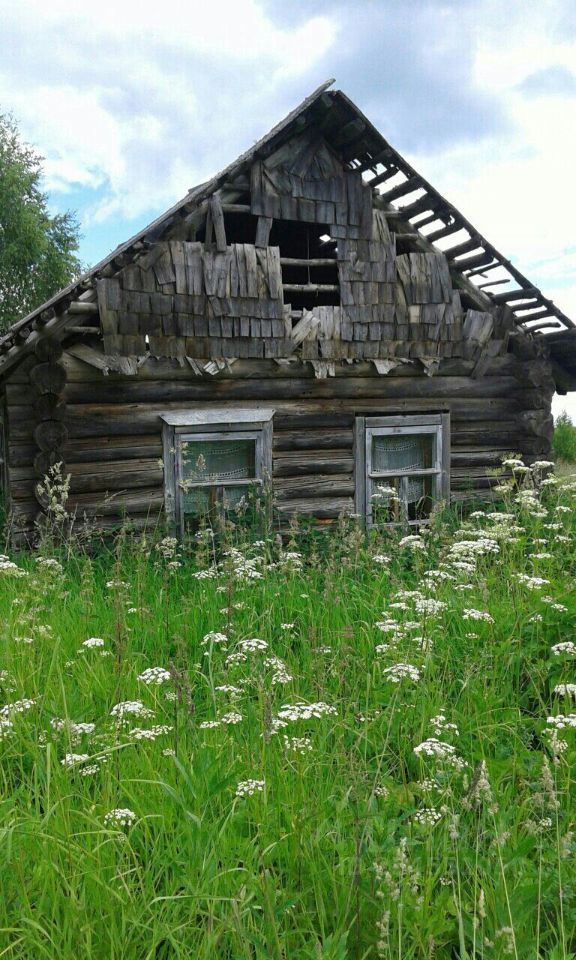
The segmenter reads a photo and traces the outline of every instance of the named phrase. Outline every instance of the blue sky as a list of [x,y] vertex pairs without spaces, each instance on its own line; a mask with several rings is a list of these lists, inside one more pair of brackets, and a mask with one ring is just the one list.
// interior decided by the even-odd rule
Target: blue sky
[[576,318],[576,192],[572,186],[576,143],[576,4],[571,0],[287,0],[224,0],[210,4],[178,0],[87,3],[83,0],[0,0],[3,57],[0,63],[0,110],[14,113],[24,137],[45,156],[46,188],[54,210],[76,209],[82,226],[81,257],[91,265],[181,196],[231,161],[322,81],[332,76],[393,144],[501,250],[570,315]]

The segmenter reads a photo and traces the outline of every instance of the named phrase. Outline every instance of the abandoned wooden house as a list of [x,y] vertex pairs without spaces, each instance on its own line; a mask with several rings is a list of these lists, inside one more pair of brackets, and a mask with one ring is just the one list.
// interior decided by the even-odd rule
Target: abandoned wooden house
[[371,522],[381,487],[396,490],[384,518],[424,522],[436,500],[490,497],[494,469],[506,452],[517,451],[530,461],[549,456],[552,394],[576,386],[576,342],[573,323],[510,263],[384,139],[351,101],[328,83],[319,88],[268,134],[215,178],[201,185],[78,280],[18,323],[0,341],[0,381],[3,399],[4,487],[17,539],[31,536],[44,499],[36,486],[51,465],[62,462],[71,479],[68,510],[107,529],[125,519],[141,527],[163,515],[180,529],[206,512],[231,510],[269,477],[278,524],[295,512],[325,522],[351,511]]

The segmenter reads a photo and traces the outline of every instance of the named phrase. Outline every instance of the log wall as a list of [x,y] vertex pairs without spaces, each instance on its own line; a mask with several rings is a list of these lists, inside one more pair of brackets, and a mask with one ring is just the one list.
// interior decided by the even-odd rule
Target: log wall
[[[107,375],[65,352],[59,362],[65,373],[61,412],[67,435],[61,455],[72,478],[69,508],[79,516],[98,517],[102,527],[115,525],[125,514],[140,526],[157,519],[163,509],[163,481],[160,412],[207,405],[274,406],[273,484],[279,514],[302,513],[324,520],[354,509],[353,429],[355,416],[408,412],[450,411],[451,417],[451,488],[453,501],[489,496],[494,481],[489,472],[498,465],[503,454],[517,450],[529,460],[548,455],[552,423],[550,405],[554,387],[547,360],[510,354],[492,360],[482,377],[473,377],[475,361],[444,360],[435,376],[426,376],[417,365],[404,365],[381,377],[369,362],[338,366],[335,377],[317,380],[308,364],[298,363],[279,367],[274,361],[239,361],[215,377],[193,375],[190,369],[170,360],[148,360],[135,376]],[[36,497],[39,413],[30,376],[37,361],[30,358],[9,376],[6,385],[10,495],[15,534],[28,536],[39,508]]]

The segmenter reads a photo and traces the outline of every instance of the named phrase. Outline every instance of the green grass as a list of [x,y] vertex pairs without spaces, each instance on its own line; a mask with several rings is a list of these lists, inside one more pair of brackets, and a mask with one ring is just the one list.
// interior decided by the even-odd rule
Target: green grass
[[[90,557],[80,550],[60,551],[61,573],[30,556],[14,557],[26,576],[0,570],[2,702],[35,701],[20,713],[8,706],[1,748],[0,957],[93,960],[348,960],[364,958],[567,958],[576,953],[575,790],[576,730],[568,727],[553,735],[547,717],[576,712],[572,696],[553,692],[558,683],[576,683],[573,654],[553,655],[552,645],[574,640],[575,489],[542,488],[542,507],[513,505],[507,520],[477,515],[463,525],[449,514],[437,519],[422,549],[399,545],[400,536],[374,533],[368,540],[351,526],[308,543],[305,561],[285,559],[273,538],[222,560],[216,577],[203,579],[193,574],[212,565],[207,547],[179,553],[177,566],[152,543],[121,538],[114,550]],[[486,549],[468,569],[453,567],[454,543],[483,540]],[[278,726],[282,705],[325,703],[330,710]],[[140,700],[152,714],[119,722],[110,714],[116,703]],[[252,637],[269,645],[228,666],[226,659]],[[433,736],[447,744],[444,760],[414,749]],[[171,679],[151,687],[137,677],[149,667],[163,667]],[[132,825],[117,825],[104,818],[117,807],[134,814]],[[264,782],[252,795],[236,796],[237,784],[252,779]],[[400,663],[415,668],[396,684],[388,671]],[[246,580],[239,556],[251,558],[258,577]],[[242,716],[238,723],[201,726],[232,712]],[[135,729],[167,728],[154,739],[138,739]],[[437,610],[402,591],[416,591],[441,603]],[[75,734],[69,723],[94,723],[94,730]],[[467,608],[489,614],[490,619],[464,619]],[[519,582],[517,573],[545,579],[545,584]],[[86,755],[88,759],[64,766],[66,754]],[[82,646],[91,637],[103,638],[104,647]],[[229,639],[201,642],[213,630]],[[424,576],[439,569],[454,579]]]

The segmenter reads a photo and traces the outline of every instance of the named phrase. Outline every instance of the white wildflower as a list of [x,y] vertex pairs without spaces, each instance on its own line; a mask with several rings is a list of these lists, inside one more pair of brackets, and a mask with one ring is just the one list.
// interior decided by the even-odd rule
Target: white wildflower
[[424,808],[415,812],[412,818],[413,822],[422,825],[430,826],[436,824],[441,818],[441,813],[433,808]]
[[142,718],[152,717],[155,713],[151,709],[146,707],[139,699],[135,701],[128,701],[117,703],[112,709],[110,713],[111,716],[121,722],[124,722],[132,716]]
[[112,827],[130,827],[136,822],[137,818],[136,814],[131,810],[127,808],[115,808],[107,813],[104,817],[104,825]]
[[248,653],[259,651],[263,651],[268,649],[268,644],[266,641],[256,638],[244,640],[239,642],[238,646],[241,652]]
[[60,761],[63,766],[68,767],[77,765],[86,762],[90,758],[88,754],[67,753],[64,758]]
[[576,656],[576,644],[571,641],[564,641],[556,644],[551,647],[551,651],[554,656],[568,655],[572,656]]
[[283,739],[284,749],[288,752],[295,752],[303,755],[308,752],[312,751],[312,746],[311,739],[307,737],[289,737],[284,734]]
[[263,792],[265,785],[265,780],[247,779],[249,780],[241,781],[237,784],[236,791],[236,796],[239,797],[251,796],[259,792]]
[[130,738],[140,741],[143,740],[152,741],[171,732],[174,728],[169,725],[164,725],[160,724],[149,728],[133,728],[130,732]]
[[89,649],[101,648],[104,647],[105,642],[103,638],[91,637],[82,642],[82,647]]
[[215,644],[216,645],[224,645],[228,643],[228,638],[225,634],[215,631],[211,631],[205,635],[201,641],[201,645],[203,646]]
[[283,705],[278,711],[277,718],[282,721],[289,721],[308,720],[314,718],[320,718],[326,715],[336,715],[337,711],[334,707],[323,702],[319,702],[308,704],[300,702],[290,705]]
[[570,696],[568,697],[576,698],[576,683],[558,683],[554,688],[553,692],[559,695]]
[[171,680],[171,675],[169,671],[162,667],[157,666],[145,669],[141,674],[139,674],[137,679],[148,685],[159,686]]
[[492,624],[494,623],[494,620],[490,614],[484,611],[480,611],[472,608],[464,610],[462,615],[464,620],[469,620],[486,622]]
[[416,683],[420,680],[420,672],[418,668],[410,664],[404,663],[397,663],[392,666],[387,668],[383,671],[383,675],[393,683],[399,683],[404,679],[409,679]]
[[531,590],[536,590],[540,589],[544,586],[550,584],[550,580],[521,573],[514,574],[517,581]]

